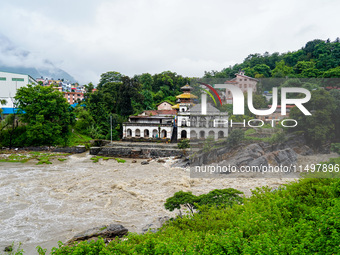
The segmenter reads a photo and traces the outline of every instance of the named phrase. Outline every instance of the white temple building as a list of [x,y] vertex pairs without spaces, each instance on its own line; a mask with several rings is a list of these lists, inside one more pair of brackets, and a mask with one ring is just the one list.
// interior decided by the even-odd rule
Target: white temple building
[[[188,84],[180,89],[184,92],[176,97],[178,100],[178,104],[171,106],[172,110],[162,110],[166,103],[164,102],[158,105],[158,110],[150,111],[144,111],[141,115],[135,116],[130,116],[128,122],[123,123],[123,139],[136,138],[142,138],[151,139],[155,138],[180,139],[189,139],[193,140],[198,139],[205,139],[212,136],[215,140],[227,137],[228,135],[228,124],[221,124],[215,125],[217,119],[228,120],[228,113],[222,112],[208,103],[200,104],[196,104],[193,102],[197,101],[197,96],[191,94],[192,86],[191,88]],[[204,115],[202,112],[202,106],[206,109]]]

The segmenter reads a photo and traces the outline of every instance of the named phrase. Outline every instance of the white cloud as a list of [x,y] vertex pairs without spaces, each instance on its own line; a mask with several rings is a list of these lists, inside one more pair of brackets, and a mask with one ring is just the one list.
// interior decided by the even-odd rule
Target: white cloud
[[[337,13],[340,3],[336,1],[307,0],[297,1],[271,1],[267,0],[255,1],[228,1],[216,0],[210,1],[196,0],[179,1],[147,0],[134,1],[130,0],[98,1],[44,1],[40,0],[31,2],[23,1],[5,1],[0,10],[0,32],[7,36],[17,46],[30,52],[31,60],[44,65],[44,59],[48,59],[83,83],[91,81],[96,83],[101,73],[113,70],[129,75],[147,72],[153,73],[169,70],[188,76],[201,76],[206,71],[217,70],[242,61],[248,54],[257,53],[296,50],[302,47],[307,41],[318,38],[325,39],[329,37],[333,40],[337,37],[338,25]],[[0,55],[2,61],[8,61],[15,64],[18,59]]]

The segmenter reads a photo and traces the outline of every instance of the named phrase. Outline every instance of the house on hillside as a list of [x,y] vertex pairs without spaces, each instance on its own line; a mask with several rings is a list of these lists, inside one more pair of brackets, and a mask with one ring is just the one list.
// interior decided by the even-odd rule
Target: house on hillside
[[[248,88],[252,88],[252,91],[255,93],[257,89],[257,86],[258,80],[256,79],[245,75],[245,71],[241,70],[239,72],[235,74],[237,76],[236,77],[232,79],[225,82],[225,84],[228,84],[233,85],[238,87],[243,91],[241,92],[246,93],[248,89]],[[228,104],[232,104],[233,102],[232,94],[230,90],[228,89],[226,89],[226,103]]]
[[160,110],[172,110],[172,106],[174,105],[166,101],[163,102],[157,105],[157,109]]

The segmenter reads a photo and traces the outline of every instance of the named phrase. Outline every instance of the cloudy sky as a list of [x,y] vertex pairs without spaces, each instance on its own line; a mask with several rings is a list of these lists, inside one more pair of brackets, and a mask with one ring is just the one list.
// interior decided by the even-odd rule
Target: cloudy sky
[[41,66],[48,60],[69,73],[83,84],[91,81],[97,83],[101,73],[108,71],[118,71],[127,75],[139,74],[147,72],[152,74],[170,70],[185,76],[202,76],[204,71],[219,70],[244,60],[250,53],[285,52],[300,49],[308,40],[329,38],[333,41],[336,37],[340,37],[340,22],[338,13],[340,9],[340,1],[334,0],[259,0],[255,1],[247,0],[232,1],[228,0],[108,0],[2,0],[0,10],[0,35],[7,40],[2,40],[2,44],[15,45],[15,50],[30,52],[28,58],[0,54],[1,61],[12,65],[32,65]]

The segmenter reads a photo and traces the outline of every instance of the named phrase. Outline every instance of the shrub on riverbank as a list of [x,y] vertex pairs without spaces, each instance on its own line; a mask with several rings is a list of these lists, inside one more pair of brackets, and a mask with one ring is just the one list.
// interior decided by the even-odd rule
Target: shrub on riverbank
[[259,253],[272,254],[309,254],[320,253],[325,254],[340,253],[340,198],[340,179],[302,179],[297,182],[286,185],[278,189],[273,190],[267,187],[256,188],[250,198],[244,199],[244,203],[240,205],[236,204],[232,207],[220,208],[203,206],[199,208],[200,212],[170,221],[156,233],[147,233],[143,235],[130,234],[125,238],[117,239],[106,245],[102,239],[88,243],[84,242],[73,247],[61,247],[52,251],[53,255],[68,254],[88,254],[90,250],[98,254],[242,254],[255,254]]

